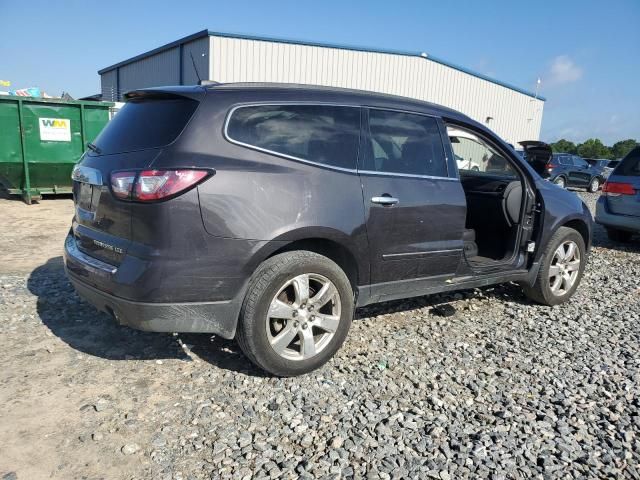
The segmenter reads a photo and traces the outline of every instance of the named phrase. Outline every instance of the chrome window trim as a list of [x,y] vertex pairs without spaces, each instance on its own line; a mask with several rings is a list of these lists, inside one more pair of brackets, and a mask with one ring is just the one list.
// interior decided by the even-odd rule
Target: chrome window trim
[[448,177],[423,175],[413,174],[396,173],[390,172],[382,172],[366,170],[359,170],[358,173],[368,175],[388,176],[397,177],[415,178],[424,179],[438,180],[453,181],[460,182],[460,179],[456,177]]
[[[325,164],[275,151],[242,142],[234,139],[229,135],[228,130],[229,123],[235,111],[242,108],[265,106],[325,106],[344,107],[361,109],[361,105],[349,105],[325,102],[257,102],[253,103],[241,104],[236,105],[230,109],[225,120],[223,132],[224,138],[231,143],[254,150],[315,166],[354,174],[358,173],[357,168],[352,169]],[[358,138],[359,138],[361,129],[361,124],[359,128]],[[355,160],[357,166],[357,157]]]

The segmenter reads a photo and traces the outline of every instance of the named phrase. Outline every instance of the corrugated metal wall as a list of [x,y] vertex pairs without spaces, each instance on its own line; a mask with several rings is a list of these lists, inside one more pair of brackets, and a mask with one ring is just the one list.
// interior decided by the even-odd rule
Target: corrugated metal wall
[[[209,79],[209,38],[206,37],[187,43],[183,45],[182,77],[184,85],[195,85],[199,82],[194,69],[194,61],[200,77],[204,80]],[[193,62],[192,59],[190,53],[193,55]]]
[[544,102],[503,86],[422,57],[352,50],[257,40],[210,36],[210,79],[222,82],[255,81],[289,82],[361,89],[405,96],[433,102],[458,110],[487,125],[504,139],[515,145],[517,141],[539,138]]
[[101,75],[101,86],[102,100],[107,101],[118,101],[117,82],[117,70],[115,69],[106,72]]
[[133,89],[167,85],[178,85],[180,81],[180,67],[179,46],[133,62],[103,73],[101,77],[103,99],[113,101],[121,100],[123,94]]
[[[208,79],[209,65],[209,37],[204,37],[167,50],[148,57],[140,59],[101,74],[101,87],[104,100],[115,101],[121,100],[124,93],[139,88],[182,84],[187,85],[194,85],[198,83],[198,79],[194,69],[194,62],[202,79]],[[193,54],[193,62],[190,55]],[[182,54],[182,62],[180,58]]]

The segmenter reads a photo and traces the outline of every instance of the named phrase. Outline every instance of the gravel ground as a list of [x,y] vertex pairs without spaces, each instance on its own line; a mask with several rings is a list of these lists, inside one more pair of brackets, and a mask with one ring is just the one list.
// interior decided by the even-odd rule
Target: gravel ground
[[[234,343],[202,335],[149,334],[120,327],[79,300],[62,274],[59,256],[25,274],[0,274],[0,366],[0,477],[24,479],[53,478],[201,479],[206,478],[496,478],[640,478],[640,244],[612,244],[597,226],[594,248],[580,288],[571,303],[549,309],[529,303],[514,284],[383,304],[359,310],[344,348],[322,370],[290,380],[266,377],[245,360]],[[455,308],[453,315],[442,317],[444,303]],[[592,208],[597,196],[580,193]]]

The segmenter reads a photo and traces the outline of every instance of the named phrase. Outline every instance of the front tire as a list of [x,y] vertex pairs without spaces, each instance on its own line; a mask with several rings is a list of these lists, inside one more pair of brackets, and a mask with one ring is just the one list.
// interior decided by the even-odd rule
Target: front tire
[[342,345],[348,333],[354,312],[354,296],[352,287],[344,271],[332,260],[316,253],[307,251],[293,251],[276,255],[262,263],[251,278],[246,296],[241,311],[236,338],[240,347],[248,358],[259,367],[274,375],[284,377],[305,374],[318,368],[328,361]]
[[577,231],[567,227],[560,227],[552,237],[542,255],[540,268],[535,283],[531,286],[527,285],[523,286],[524,293],[533,300],[541,304],[551,306],[560,304],[568,301],[578,287],[583,274],[587,259],[584,239]]
[[590,183],[588,189],[588,191],[592,193],[596,193],[599,190],[600,186],[600,180],[597,178],[593,178]]

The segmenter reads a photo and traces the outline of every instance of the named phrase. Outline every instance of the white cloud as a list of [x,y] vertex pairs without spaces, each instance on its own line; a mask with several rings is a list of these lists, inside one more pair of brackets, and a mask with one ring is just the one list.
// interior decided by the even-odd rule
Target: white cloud
[[558,85],[570,83],[577,81],[582,77],[583,73],[582,68],[575,64],[573,60],[568,55],[561,55],[554,58],[551,64],[546,81],[547,85]]

